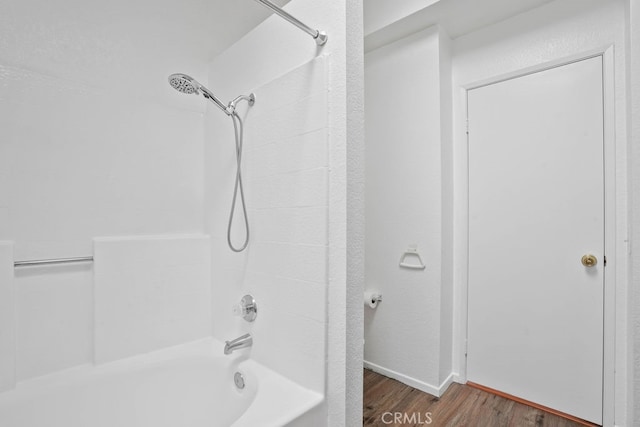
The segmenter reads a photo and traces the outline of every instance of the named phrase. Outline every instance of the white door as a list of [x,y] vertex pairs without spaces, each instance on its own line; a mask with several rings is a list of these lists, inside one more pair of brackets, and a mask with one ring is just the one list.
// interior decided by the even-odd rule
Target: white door
[[[469,149],[469,267],[467,376],[470,381],[599,424],[602,420],[604,246],[603,85],[602,57],[595,57],[474,89],[468,91]],[[587,254],[596,256],[596,266],[584,266],[580,259]]]

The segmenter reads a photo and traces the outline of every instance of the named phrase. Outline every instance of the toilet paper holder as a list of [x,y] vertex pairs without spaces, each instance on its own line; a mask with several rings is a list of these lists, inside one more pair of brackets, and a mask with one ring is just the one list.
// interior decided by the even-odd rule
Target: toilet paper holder
[[364,304],[374,309],[377,307],[378,303],[382,301],[382,294],[381,292],[376,290],[377,291],[365,291],[364,294]]
[[372,303],[375,302],[381,302],[382,300],[382,294],[380,293],[373,293],[370,298],[370,300]]
[[[408,249],[403,253],[400,259],[399,266],[403,268],[425,270],[426,266],[423,261],[421,256],[417,249],[417,245],[410,245]],[[419,264],[411,264],[406,262],[407,257],[417,257]]]

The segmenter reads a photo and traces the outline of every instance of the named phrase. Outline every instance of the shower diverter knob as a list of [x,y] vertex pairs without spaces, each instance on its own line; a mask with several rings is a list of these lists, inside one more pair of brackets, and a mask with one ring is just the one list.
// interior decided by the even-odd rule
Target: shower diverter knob
[[241,317],[248,322],[252,322],[256,319],[257,315],[257,306],[255,300],[252,295],[247,294],[242,298],[241,302],[233,307],[233,314]]

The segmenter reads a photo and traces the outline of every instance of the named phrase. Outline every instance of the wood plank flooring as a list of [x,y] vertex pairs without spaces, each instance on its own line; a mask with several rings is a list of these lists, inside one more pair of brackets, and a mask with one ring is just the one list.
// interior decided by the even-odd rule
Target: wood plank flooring
[[365,368],[364,373],[364,393],[363,426],[396,426],[409,427],[414,426],[461,427],[577,427],[582,425],[552,414],[492,394],[484,391],[456,383],[452,384],[442,397],[438,398],[376,373]]

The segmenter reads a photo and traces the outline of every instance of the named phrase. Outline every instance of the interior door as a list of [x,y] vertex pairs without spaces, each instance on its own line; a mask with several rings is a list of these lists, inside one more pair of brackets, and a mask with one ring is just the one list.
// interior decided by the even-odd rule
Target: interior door
[[469,265],[467,375],[469,381],[599,424],[602,420],[604,246],[603,85],[602,56],[588,59],[495,83],[468,91],[469,149]]

